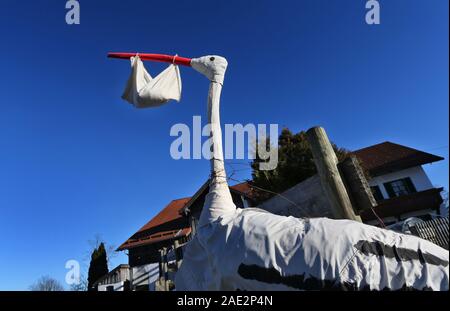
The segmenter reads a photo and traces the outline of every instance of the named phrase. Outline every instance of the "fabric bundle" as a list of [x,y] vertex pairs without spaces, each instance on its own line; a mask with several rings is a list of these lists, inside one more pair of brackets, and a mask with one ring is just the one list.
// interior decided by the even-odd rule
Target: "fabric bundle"
[[174,64],[172,64],[157,76],[153,79],[145,68],[142,61],[138,55],[131,58],[131,66],[132,70],[122,97],[126,101],[138,108],[158,107],[166,103],[171,100],[180,101],[182,87],[180,73],[178,66]]

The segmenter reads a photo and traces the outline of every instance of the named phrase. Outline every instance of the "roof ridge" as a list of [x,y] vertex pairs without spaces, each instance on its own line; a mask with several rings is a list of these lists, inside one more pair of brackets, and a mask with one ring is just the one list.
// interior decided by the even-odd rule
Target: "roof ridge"
[[182,197],[184,198],[172,199],[171,202],[183,200],[189,199],[192,197]]
[[434,162],[442,160],[442,157],[411,147],[389,141],[380,143],[357,150],[350,152],[360,159],[362,165],[372,173],[377,175],[395,170],[399,170]]
[[[377,143],[369,146],[363,147],[353,151],[351,151],[352,153],[356,152],[370,148],[371,148],[386,144],[390,144],[404,147],[408,147],[400,144],[389,141],[382,141],[384,142]],[[409,146],[408,148],[410,148]],[[413,149],[412,147],[411,149]]]

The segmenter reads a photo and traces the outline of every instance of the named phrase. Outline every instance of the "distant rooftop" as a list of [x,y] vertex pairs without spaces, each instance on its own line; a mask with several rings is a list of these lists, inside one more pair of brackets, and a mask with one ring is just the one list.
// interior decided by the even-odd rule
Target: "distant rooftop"
[[153,243],[159,242],[177,237],[186,236],[192,231],[187,221],[178,211],[190,200],[190,197],[172,200],[167,206],[134,234],[117,249],[119,250],[123,250]]
[[390,142],[385,142],[351,152],[356,155],[361,162],[362,166],[369,171],[372,176],[376,176],[408,168],[422,165],[443,160],[444,158],[412,148]]

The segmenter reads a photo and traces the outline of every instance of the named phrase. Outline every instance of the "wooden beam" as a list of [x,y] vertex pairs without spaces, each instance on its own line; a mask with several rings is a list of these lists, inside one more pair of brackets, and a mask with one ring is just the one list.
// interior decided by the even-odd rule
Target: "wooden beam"
[[129,268],[129,281],[130,291],[133,291],[134,290],[133,286],[134,288],[134,279],[133,268],[131,265]]
[[163,280],[164,283],[163,283],[165,291],[169,291],[169,284],[168,267],[167,252],[167,248],[165,247],[164,246],[162,250],[163,256],[163,271],[164,275]]
[[163,251],[164,250],[160,249],[158,250],[159,254],[159,257],[160,255],[158,264],[159,272],[159,279],[162,280],[164,274],[163,270],[163,266],[164,256]]
[[351,201],[355,209],[355,213],[359,215],[361,211],[373,208],[377,206],[377,203],[373,195],[369,184],[367,180],[364,172],[358,160],[355,155],[352,155],[346,159],[338,165],[346,187],[350,196]]
[[157,283],[156,289],[159,291],[165,291],[164,271],[164,254],[163,249],[159,249],[159,256],[160,254],[159,263],[159,279]]
[[337,166],[338,160],[325,131],[322,127],[313,127],[307,131],[307,138],[309,142],[314,159],[315,164],[326,196],[330,204],[334,218],[339,219],[349,219],[361,222],[361,218],[354,213],[353,207]]
[[182,256],[181,254],[182,250],[180,244],[178,240],[175,240],[174,243],[174,250],[176,262],[177,271],[180,267],[182,262]]

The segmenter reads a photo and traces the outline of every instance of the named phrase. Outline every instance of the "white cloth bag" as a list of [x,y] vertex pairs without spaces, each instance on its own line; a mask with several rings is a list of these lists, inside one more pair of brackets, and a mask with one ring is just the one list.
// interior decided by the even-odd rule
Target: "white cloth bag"
[[145,68],[142,61],[139,56],[131,57],[131,66],[132,70],[122,97],[126,101],[138,108],[156,107],[164,104],[171,100],[180,101],[182,87],[179,68],[173,63],[156,77],[152,78]]

